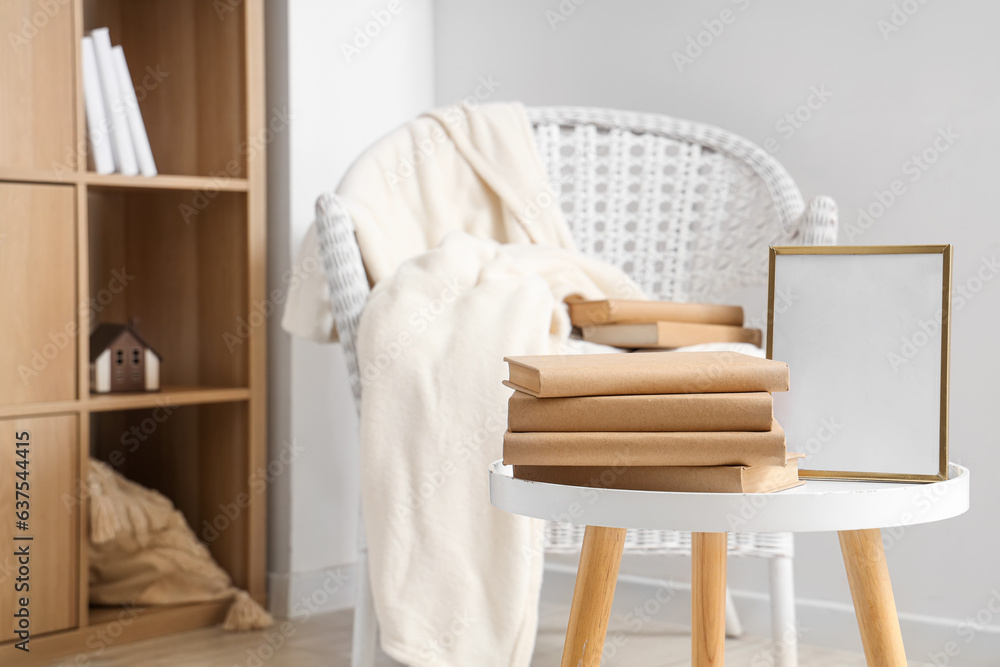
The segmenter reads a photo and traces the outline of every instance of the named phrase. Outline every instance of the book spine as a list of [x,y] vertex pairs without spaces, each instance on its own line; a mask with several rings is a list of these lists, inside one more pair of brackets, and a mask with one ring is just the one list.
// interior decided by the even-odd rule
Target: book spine
[[547,369],[540,377],[540,397],[597,396],[635,394],[673,394],[759,392],[787,391],[789,386],[787,365],[761,365],[733,367],[723,364],[672,368],[668,375],[656,363],[612,372],[608,369],[588,369],[584,367],[567,367]]
[[84,36],[81,42],[81,59],[86,117],[91,152],[96,172],[100,174],[112,174],[115,170],[114,160],[111,147],[109,121],[105,112],[103,95],[97,65],[93,38]]
[[109,30],[105,28],[99,28],[90,32],[93,40],[106,113],[110,117],[111,145],[117,170],[124,175],[135,176],[138,172],[135,149],[132,143],[125,108],[118,80],[112,49]]
[[[536,466],[514,465],[513,476],[517,479],[539,482],[598,488],[685,493],[769,493],[793,488],[802,484],[794,466],[761,466],[752,468],[727,466],[709,467],[610,466]],[[748,475],[751,471],[758,473],[748,480]]]
[[510,430],[516,432],[577,432],[600,431],[632,432],[647,431],[767,431],[771,429],[773,415],[771,394],[764,392],[701,394],[671,394],[556,398],[538,399],[516,391],[509,400],[508,423]]
[[125,112],[135,153],[139,171],[143,176],[150,177],[157,175],[157,170],[129,70],[122,46],[114,46],[113,51],[113,56],[120,89],[124,102]]
[[571,320],[574,326],[580,327],[607,323],[611,316],[611,305],[608,301],[596,302],[569,302],[568,305]]
[[605,321],[607,323],[639,323],[665,321],[684,323],[692,323],[742,326],[744,319],[743,307],[708,304],[687,303],[645,302],[634,301],[628,302],[610,301],[609,306],[609,314]]
[[539,432],[519,433],[507,431],[504,436],[503,461],[505,465],[646,466],[741,466],[784,465],[786,458],[785,435],[776,424],[773,430],[761,433],[743,432],[658,433],[640,432],[631,433],[579,432]]
[[726,325],[670,322],[658,322],[657,327],[658,346],[669,348],[673,348],[706,343],[720,342],[731,343],[748,343],[760,347],[762,336],[760,330]]
[[746,491],[742,477],[743,467],[737,466],[698,467],[686,466],[669,467],[659,466],[552,466],[514,465],[513,477],[523,480],[599,488],[675,492],[693,492],[738,493]]

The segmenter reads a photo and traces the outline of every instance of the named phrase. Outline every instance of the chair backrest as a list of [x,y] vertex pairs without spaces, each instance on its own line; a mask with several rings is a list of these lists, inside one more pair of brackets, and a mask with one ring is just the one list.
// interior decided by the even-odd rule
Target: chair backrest
[[774,158],[749,141],[718,128],[659,115],[581,108],[537,108],[529,110],[541,156],[580,251],[619,267],[632,277],[651,297],[676,301],[715,301],[734,288],[766,283],[768,246],[790,242],[796,231],[793,225],[805,207],[794,181]]
[[[833,243],[836,236],[836,206],[829,198],[815,198],[807,211],[795,182],[771,155],[747,140],[715,127],[660,115],[585,108],[534,108],[528,110],[541,157],[580,251],[623,269],[654,299],[715,302],[734,288],[765,284],[767,277],[768,244]],[[338,331],[343,342],[355,397],[360,407],[361,385],[355,342],[358,323],[370,291],[350,216],[334,193],[326,193],[317,200],[317,221],[322,259],[331,291]]]

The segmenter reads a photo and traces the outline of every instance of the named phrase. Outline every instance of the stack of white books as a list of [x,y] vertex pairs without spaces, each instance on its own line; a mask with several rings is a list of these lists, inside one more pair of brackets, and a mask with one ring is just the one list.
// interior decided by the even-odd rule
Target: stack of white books
[[156,176],[157,170],[122,46],[112,46],[108,28],[97,28],[82,39],[82,62],[84,94],[89,137],[95,168],[98,174],[119,173],[130,176]]

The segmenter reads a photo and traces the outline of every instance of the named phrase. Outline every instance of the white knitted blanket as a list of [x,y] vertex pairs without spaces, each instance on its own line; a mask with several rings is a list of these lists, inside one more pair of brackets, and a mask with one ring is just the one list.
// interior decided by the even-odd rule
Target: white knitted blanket
[[542,522],[508,514],[489,505],[487,465],[501,457],[507,402],[505,355],[565,353],[571,328],[563,299],[572,294],[594,299],[612,295],[639,296],[639,290],[618,269],[552,246],[504,245],[455,232],[438,247],[406,263],[376,287],[361,318],[358,347],[363,387],[361,418],[362,503],[369,550],[369,566],[383,649],[393,658],[412,666],[526,667],[530,662],[535,636],[542,563]]

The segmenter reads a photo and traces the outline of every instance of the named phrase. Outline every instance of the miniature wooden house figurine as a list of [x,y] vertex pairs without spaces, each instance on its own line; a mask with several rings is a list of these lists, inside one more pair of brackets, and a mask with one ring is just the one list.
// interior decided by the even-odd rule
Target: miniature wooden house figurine
[[92,392],[97,393],[140,391],[159,391],[159,355],[135,333],[134,329],[130,325],[102,323],[93,332],[90,337],[90,384]]

